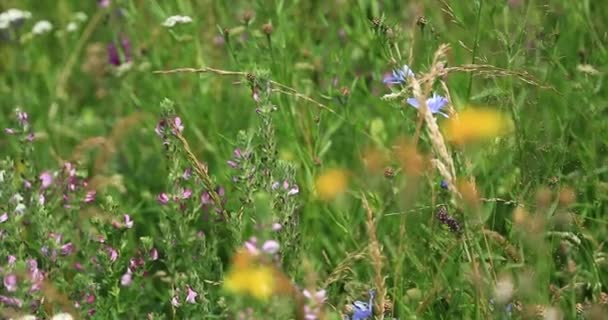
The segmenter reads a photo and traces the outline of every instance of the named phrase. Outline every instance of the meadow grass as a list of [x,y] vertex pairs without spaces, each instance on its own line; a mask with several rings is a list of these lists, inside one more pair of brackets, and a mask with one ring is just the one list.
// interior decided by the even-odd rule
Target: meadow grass
[[[604,82],[608,60],[608,6],[601,1],[442,1],[144,1],[140,0],[72,1],[4,0],[0,12],[15,8],[32,13],[0,24],[0,151],[0,277],[0,314],[15,319],[28,314],[45,320],[64,311],[76,319],[483,319],[605,319],[608,309],[607,205],[608,195],[608,95]],[[384,83],[395,69],[404,71],[394,85]],[[52,23],[49,32],[36,23],[43,19]],[[427,101],[435,92],[445,98]]]

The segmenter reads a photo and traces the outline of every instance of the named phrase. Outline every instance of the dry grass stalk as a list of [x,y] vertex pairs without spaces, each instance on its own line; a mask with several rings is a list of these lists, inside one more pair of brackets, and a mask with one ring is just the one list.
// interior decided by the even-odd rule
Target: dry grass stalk
[[323,288],[326,288],[332,284],[341,280],[345,278],[345,274],[348,272],[352,272],[351,265],[358,260],[365,258],[367,249],[369,250],[367,246],[360,250],[348,254],[336,267],[329,275],[322,285]]
[[367,214],[367,222],[366,222],[368,234],[370,240],[369,251],[374,269],[374,282],[377,292],[377,298],[375,302],[375,309],[379,319],[384,320],[385,302],[387,291],[385,284],[385,278],[382,271],[384,258],[380,244],[377,238],[376,229],[376,220],[374,219],[373,212],[364,194],[362,194],[362,202]]
[[483,234],[487,236],[495,242],[501,247],[502,247],[505,252],[514,262],[518,262],[523,261],[519,254],[519,252],[516,247],[509,243],[509,241],[503,236],[497,232],[484,228],[482,230]]

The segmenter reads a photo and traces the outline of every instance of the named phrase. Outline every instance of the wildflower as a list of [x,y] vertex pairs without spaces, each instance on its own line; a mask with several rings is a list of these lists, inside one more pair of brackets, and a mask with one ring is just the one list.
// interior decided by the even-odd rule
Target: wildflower
[[15,130],[11,128],[6,128],[5,127],[4,132],[7,134],[11,135],[15,134]]
[[190,178],[192,169],[191,168],[187,168],[187,170],[186,168],[182,176],[182,177],[184,180],[188,180]]
[[306,305],[304,307],[305,319],[310,320],[314,320],[319,319],[319,315],[321,311],[321,305],[325,302],[326,298],[326,290],[320,290],[316,292],[312,293],[308,290],[306,288],[303,292],[304,297],[308,300]]
[[41,35],[47,33],[51,31],[53,27],[51,23],[49,21],[45,20],[40,20],[42,21],[39,21],[34,25],[32,29],[32,33],[36,35]]
[[450,119],[445,129],[446,136],[449,141],[460,144],[482,140],[499,136],[506,133],[511,130],[511,122],[504,115],[497,111],[489,109],[475,108],[469,108],[460,113],[457,118]]
[[174,124],[175,130],[173,130],[174,135],[175,134],[182,133],[183,129],[184,131],[184,127],[183,125],[180,117],[175,117],[173,121],[174,121]]
[[15,306],[19,308],[21,308],[23,304],[23,303],[20,299],[16,298],[9,297],[1,295],[0,296],[0,303],[11,306]]
[[15,292],[17,289],[17,276],[14,274],[9,274],[4,276],[4,280],[3,282],[4,286],[8,292]]
[[121,278],[120,282],[122,286],[126,286],[125,287],[130,285],[132,281],[132,273],[130,269],[127,269],[127,272],[122,275]]
[[210,195],[208,191],[204,191],[201,196],[201,202],[203,205],[207,205],[212,203],[213,202]]
[[250,239],[245,242],[244,246],[245,248],[250,254],[255,255],[259,254],[259,251],[257,247],[257,238],[253,237],[252,237]]
[[88,191],[87,192],[85,195],[84,202],[86,203],[90,203],[95,201],[96,191],[92,190]]
[[231,270],[227,274],[224,280],[224,288],[229,291],[238,294],[248,294],[260,300],[266,300],[275,292],[275,275],[272,268],[266,265],[257,263],[254,260],[255,257],[246,251],[240,251],[234,256],[233,263]]
[[348,182],[348,177],[346,172],[340,169],[332,169],[320,175],[317,179],[315,184],[318,197],[324,201],[329,201],[334,199],[346,190]]
[[7,221],[9,217],[8,218],[8,213],[4,212],[1,216],[0,214],[0,223],[6,222]]
[[182,304],[179,301],[177,296],[173,296],[171,300],[171,305],[174,307],[178,307]]
[[262,250],[267,253],[272,254],[274,254],[278,252],[280,248],[280,244],[277,241],[273,240],[266,240],[262,246]]
[[69,32],[73,32],[77,30],[78,28],[78,24],[74,22],[70,22],[66,27],[66,31]]
[[271,189],[274,190],[278,189],[279,185],[279,182],[277,181],[273,182],[271,185]]
[[[107,49],[108,55],[108,62],[115,66],[119,66],[123,64],[131,61],[131,47],[128,38],[122,36],[119,46],[113,42],[109,44]],[[120,54],[122,52],[122,58]]]
[[156,261],[158,258],[158,250],[156,248],[152,248],[150,251],[150,257],[152,261]]
[[298,185],[295,184],[288,190],[287,195],[291,196],[293,195],[297,195],[299,193],[299,189]]
[[196,298],[198,295],[199,294],[195,291],[191,289],[188,285],[187,290],[186,302],[193,304],[197,303],[196,302]]
[[73,320],[73,317],[68,313],[57,313],[59,314],[55,314],[50,320]]
[[70,255],[73,251],[74,246],[73,245],[70,241],[69,243],[65,244],[60,248],[61,252],[61,254],[65,256]]
[[273,232],[274,231],[278,231],[282,229],[282,225],[279,223],[275,223],[277,222],[273,223],[271,228]]
[[437,210],[436,217],[441,223],[447,225],[451,232],[458,233],[461,231],[461,227],[459,223],[454,217],[450,216],[446,208],[447,207],[442,206]]
[[370,297],[368,302],[360,301],[356,301],[352,303],[353,309],[353,314],[351,320],[363,320],[368,319],[373,315],[373,310],[374,290],[369,291]]
[[165,21],[164,21],[162,25],[166,27],[171,28],[175,26],[177,24],[187,24],[192,22],[193,21],[191,17],[185,16],[176,15],[168,17]]
[[48,188],[52,183],[53,181],[53,177],[51,173],[47,171],[42,172],[39,177],[41,182],[41,188],[44,189]]
[[11,267],[15,265],[17,259],[16,258],[14,255],[9,255],[7,258],[7,262],[10,267],[11,265]]
[[231,168],[238,168],[238,164],[234,161],[232,160],[228,160],[227,163]]
[[169,196],[165,193],[160,193],[157,197],[158,202],[163,205],[168,203],[169,201]]
[[440,186],[442,189],[446,189],[448,188],[448,184],[445,180],[441,180]]
[[99,0],[97,1],[99,6],[105,8],[109,7],[111,2],[111,0]]
[[24,11],[17,9],[8,9],[7,11],[0,13],[0,29],[6,29],[12,25],[19,23],[24,20],[31,18],[31,13],[28,11]]
[[[438,113],[447,118],[450,116],[440,110],[448,104],[448,100],[444,97],[434,93],[432,97],[426,100],[426,104],[428,108],[433,115]],[[408,98],[406,102],[415,108],[419,110],[420,105],[419,101],[415,98]]]
[[116,261],[118,257],[118,253],[117,252],[114,248],[110,247],[108,247],[108,255],[111,262],[115,262]]
[[124,218],[125,224],[126,228],[132,228],[134,223],[132,219],[131,221],[130,215],[126,214],[125,213]]
[[408,77],[414,77],[415,75],[411,69],[406,65],[402,65],[404,66],[400,69],[395,69],[388,75],[384,77],[383,82],[386,84],[404,84],[407,80]]

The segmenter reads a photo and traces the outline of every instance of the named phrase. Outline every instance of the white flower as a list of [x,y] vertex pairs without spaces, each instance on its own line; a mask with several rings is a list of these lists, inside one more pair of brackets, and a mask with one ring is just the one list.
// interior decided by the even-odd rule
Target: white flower
[[78,28],[78,27],[77,23],[73,22],[71,22],[66,26],[66,30],[69,32],[73,32],[77,30]]
[[51,31],[53,27],[51,23],[49,21],[45,20],[40,20],[42,21],[39,21],[33,26],[32,31],[33,34],[40,35]]
[[22,316],[16,319],[19,320],[36,320],[37,318],[35,316],[31,315],[26,315]]
[[11,23],[31,18],[31,13],[28,11],[24,11],[17,9],[8,9],[7,11],[0,13],[0,29],[5,29],[9,27]]
[[163,23],[162,25],[170,28],[176,25],[177,24],[184,24],[191,23],[193,18],[186,16],[175,15],[175,16],[168,17]]
[[51,319],[52,320],[73,320],[73,318],[70,314],[66,313],[57,313],[59,314],[55,314]]
[[83,12],[76,12],[74,16],[75,19],[81,22],[85,22],[88,18],[88,16]]

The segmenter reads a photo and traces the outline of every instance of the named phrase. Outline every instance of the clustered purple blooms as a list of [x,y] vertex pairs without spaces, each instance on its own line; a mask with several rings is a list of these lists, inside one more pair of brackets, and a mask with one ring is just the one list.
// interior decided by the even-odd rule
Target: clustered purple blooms
[[[187,285],[186,286],[186,293],[185,302],[192,304],[195,304],[198,294],[191,286]],[[181,306],[180,298],[179,297],[180,289],[176,287],[174,294],[171,299],[171,304],[172,306],[177,308],[177,307]]]
[[174,117],[172,118],[163,118],[160,120],[155,128],[155,133],[163,140],[163,145],[169,145],[168,134],[169,132],[176,135],[184,130],[184,126],[180,117]]
[[[282,184],[282,188],[285,192],[286,191],[288,196],[291,196],[299,194],[299,188],[297,184],[290,184],[288,180],[284,180]],[[278,190],[280,185],[281,185],[278,181],[276,181],[272,183],[271,188],[273,190]]]
[[[39,291],[45,278],[45,273],[40,270],[35,259],[28,259],[26,263],[28,271],[26,275],[30,283],[29,294]],[[10,270],[7,270],[3,278],[3,285],[7,293],[12,293],[18,291],[19,281],[18,276]],[[0,295],[0,304],[21,307],[23,303],[20,299],[4,295]],[[16,261],[16,257],[11,255],[8,258],[8,268],[11,269],[15,267]]]
[[460,233],[462,229],[460,224],[455,218],[450,215],[449,214],[446,207],[445,206],[441,206],[437,211],[436,213],[436,217],[442,224],[447,225],[451,232],[456,233]]
[[14,135],[18,133],[22,133],[25,134],[25,141],[29,142],[33,141],[35,137],[29,122],[29,117],[27,113],[18,109],[14,112],[16,112],[16,117],[18,122],[21,127],[21,131],[13,128],[4,128],[4,132],[9,135]]

